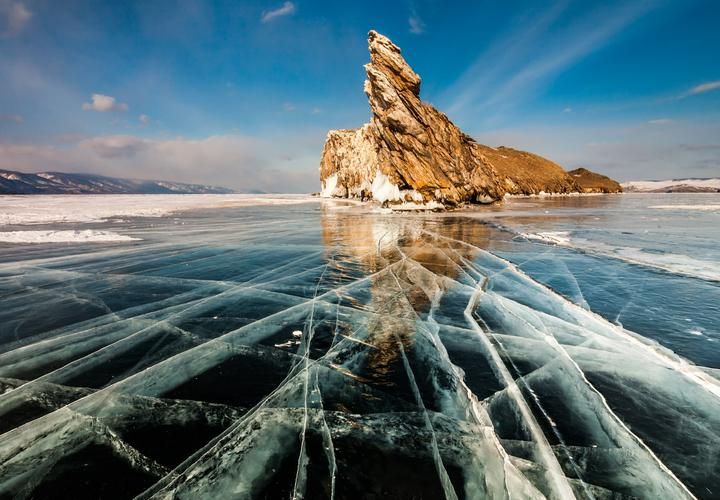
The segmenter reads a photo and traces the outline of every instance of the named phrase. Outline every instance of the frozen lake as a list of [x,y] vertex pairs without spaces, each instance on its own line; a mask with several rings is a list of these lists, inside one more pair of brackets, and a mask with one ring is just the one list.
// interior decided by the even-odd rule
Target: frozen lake
[[67,498],[537,498],[718,498],[720,491],[720,195],[622,195],[510,200],[503,205],[441,214],[394,214],[352,203],[297,197],[250,197],[198,195],[147,197],[17,197],[0,199],[0,498],[50,498],[61,490]]

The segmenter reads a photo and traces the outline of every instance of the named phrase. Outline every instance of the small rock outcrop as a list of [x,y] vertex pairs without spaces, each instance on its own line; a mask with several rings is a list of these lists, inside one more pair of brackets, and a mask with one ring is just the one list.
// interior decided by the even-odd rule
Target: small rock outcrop
[[383,35],[371,30],[368,36],[371,63],[364,65],[367,75],[364,90],[368,98],[372,114],[370,122],[357,129],[329,131],[323,151],[320,170],[323,197],[350,197],[392,203],[412,202],[417,204],[450,206],[468,202],[489,203],[500,199],[506,194],[570,193],[583,191],[576,181],[558,165],[537,155],[504,147],[494,148],[478,144],[450,121],[447,116],[420,99],[421,80],[404,59],[399,48]]
[[579,168],[568,172],[573,177],[575,181],[580,187],[584,193],[615,193],[622,192],[623,190],[620,184],[616,181],[608,177],[591,171],[585,168]]

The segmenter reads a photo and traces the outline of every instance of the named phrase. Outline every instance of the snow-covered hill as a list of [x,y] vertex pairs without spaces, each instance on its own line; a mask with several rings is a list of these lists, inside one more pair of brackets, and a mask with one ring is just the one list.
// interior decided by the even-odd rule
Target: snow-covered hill
[[162,181],[124,179],[88,174],[63,173],[57,172],[26,173],[4,170],[0,170],[0,194],[162,194],[166,193],[185,194],[225,194],[235,192],[230,189],[213,186]]
[[666,192],[670,193],[675,192],[720,192],[720,178],[690,178],[686,179],[656,180],[626,182],[621,184],[624,192],[638,192],[661,193]]

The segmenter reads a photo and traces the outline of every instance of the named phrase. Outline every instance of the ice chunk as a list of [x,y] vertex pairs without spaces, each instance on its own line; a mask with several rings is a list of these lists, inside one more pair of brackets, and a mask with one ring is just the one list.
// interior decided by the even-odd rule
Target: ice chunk
[[379,170],[378,169],[373,180],[371,188],[373,199],[379,202],[392,201],[397,201],[401,200],[400,190],[398,186],[392,183],[388,177]]

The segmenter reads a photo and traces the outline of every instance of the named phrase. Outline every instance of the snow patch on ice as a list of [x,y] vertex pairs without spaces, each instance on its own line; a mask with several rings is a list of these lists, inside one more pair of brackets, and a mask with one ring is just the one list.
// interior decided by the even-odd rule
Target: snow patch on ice
[[548,243],[559,245],[570,245],[570,239],[568,231],[549,231],[551,232],[528,233],[522,233],[521,235],[526,238],[532,240],[542,241]]
[[72,243],[99,242],[136,241],[141,239],[108,231],[84,230],[61,230],[59,231],[18,231],[0,232],[0,242],[18,244],[30,244],[53,243],[68,242]]
[[387,211],[418,211],[437,210],[441,210],[445,208],[443,204],[438,202],[434,200],[431,200],[425,203],[419,202],[405,202],[391,206]]
[[560,246],[572,248],[591,254],[595,254],[613,258],[636,264],[663,270],[671,273],[713,281],[720,281],[720,270],[715,262],[703,260],[681,254],[647,252],[640,248],[609,245],[605,243],[581,238],[571,238],[569,231],[551,231],[535,233],[518,233],[527,239]]
[[579,192],[557,193],[541,191],[536,194],[520,194],[506,193],[503,195],[503,199],[517,199],[540,198],[569,198],[580,197],[603,196],[607,196],[607,193],[591,193]]
[[290,205],[309,202],[318,202],[318,199],[307,195],[244,195],[240,194],[224,195],[202,194],[194,195],[162,194],[160,195],[50,195],[0,196],[0,225],[15,225],[61,223],[88,223],[101,222],[116,218],[139,217],[162,217],[177,212],[199,209],[225,208],[268,205]]
[[706,204],[702,205],[692,204],[678,204],[676,205],[656,205],[647,207],[651,209],[670,210],[712,211],[720,211],[720,204]]

